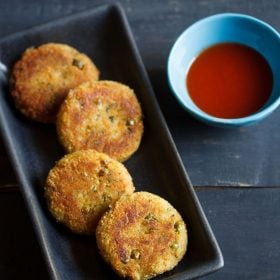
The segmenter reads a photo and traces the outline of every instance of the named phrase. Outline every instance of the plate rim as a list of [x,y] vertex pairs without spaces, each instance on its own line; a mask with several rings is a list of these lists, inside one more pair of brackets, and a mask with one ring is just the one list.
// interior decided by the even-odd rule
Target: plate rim
[[[65,21],[73,20],[87,16],[107,10],[114,10],[117,14],[120,21],[121,28],[123,28],[129,46],[136,61],[136,66],[141,73],[141,77],[144,87],[148,92],[157,112],[157,116],[162,127],[166,134],[166,140],[169,144],[172,153],[177,167],[182,178],[187,184],[186,190],[191,197],[204,229],[215,254],[214,258],[206,263],[199,265],[195,277],[209,274],[216,271],[224,266],[224,259],[221,250],[197,196],[172,137],[155,95],[146,70],[135,41],[127,18],[124,10],[119,3],[111,3],[92,7],[83,11],[72,13],[57,19],[57,18],[38,25],[15,32],[0,39],[0,46],[7,41],[15,40],[22,36],[35,32],[39,32],[43,29],[62,23]],[[4,122],[5,116],[0,109],[0,129],[2,137],[12,163],[12,167],[15,172],[20,189],[23,196],[28,213],[31,219],[33,228],[40,244],[40,248],[49,272],[52,279],[61,279],[56,273],[56,269],[49,251],[47,242],[44,237],[45,235],[40,223],[40,219],[36,214],[35,209],[29,199],[25,187],[28,183],[25,181],[23,172],[19,163],[17,155],[14,150],[8,125]],[[185,279],[185,271],[166,278],[164,279]],[[198,272],[204,267],[203,272]],[[0,83],[4,82],[0,80]]]

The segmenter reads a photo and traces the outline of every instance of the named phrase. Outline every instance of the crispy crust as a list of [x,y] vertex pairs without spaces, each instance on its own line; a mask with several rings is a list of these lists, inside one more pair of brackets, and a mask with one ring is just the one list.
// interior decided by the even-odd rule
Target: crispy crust
[[44,123],[55,122],[57,112],[60,106],[70,89],[86,81],[93,80],[97,80],[99,76],[99,71],[90,59],[84,54],[80,53],[75,49],[67,45],[54,43],[48,43],[35,48],[29,48],[23,53],[22,58],[13,66],[11,81],[11,93],[14,99],[16,106],[23,114],[32,119]]
[[156,195],[145,192],[139,192],[129,195],[124,195],[116,202],[115,206],[102,217],[97,227],[96,232],[97,244],[102,256],[113,268],[120,276],[138,280],[143,279],[149,279],[157,275],[174,268],[185,254],[187,245],[187,234],[186,227],[179,213],[164,199]]
[[97,152],[93,150],[83,150],[65,156],[56,163],[55,167],[51,169],[46,180],[45,191],[45,195],[50,212],[52,213],[56,220],[66,225],[74,232],[84,234],[89,234],[93,233],[98,222],[102,214],[111,207],[118,198],[124,194],[131,194],[134,190],[132,179],[125,167],[117,161],[102,153]]
[[79,150],[92,148],[98,151],[103,152],[120,161],[124,161],[128,158],[138,149],[143,132],[143,125],[141,108],[132,89],[120,83],[110,81],[87,82],[70,91],[68,96],[62,105],[57,118],[57,129],[60,141],[68,152]]

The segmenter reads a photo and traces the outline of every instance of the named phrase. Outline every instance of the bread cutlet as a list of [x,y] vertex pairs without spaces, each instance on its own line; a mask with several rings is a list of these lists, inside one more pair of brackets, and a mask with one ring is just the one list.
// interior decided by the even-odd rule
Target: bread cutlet
[[136,280],[145,279],[149,279],[157,275],[170,270],[175,267],[185,254],[187,245],[187,233],[185,224],[181,216],[171,204],[159,196],[146,192],[137,192],[130,195],[124,195],[118,200],[112,209],[104,214],[99,223],[96,230],[97,245],[103,257],[121,277]]
[[84,149],[94,149],[98,151],[103,152],[116,159],[122,162],[129,158],[138,148],[140,143],[143,132],[142,111],[139,103],[132,89],[127,86],[117,82],[111,81],[98,81],[94,82],[87,82],[71,90],[60,109],[57,120],[57,130],[60,141],[65,148],[67,152],[71,152]]
[[82,234],[90,234],[94,232],[97,224],[102,214],[111,207],[118,198],[124,194],[131,194],[134,190],[132,179],[126,168],[119,162],[102,153],[97,152],[93,150],[85,150],[72,153],[65,156],[60,160],[56,164],[50,171],[47,178],[45,188],[45,195],[49,209],[57,221],[61,222],[75,232]]
[[23,54],[20,60],[16,62],[12,70],[11,81],[11,94],[14,99],[16,107],[27,117],[40,122],[47,123],[55,122],[58,109],[68,93],[70,89],[86,81],[93,80],[97,80],[99,76],[99,71],[89,57],[81,53],[72,47],[64,44],[52,43],[47,43],[35,48],[29,48]]

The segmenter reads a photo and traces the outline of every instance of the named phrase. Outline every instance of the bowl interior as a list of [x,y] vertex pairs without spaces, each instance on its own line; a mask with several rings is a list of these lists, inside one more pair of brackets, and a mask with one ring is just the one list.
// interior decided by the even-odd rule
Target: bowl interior
[[190,27],[178,38],[171,51],[168,62],[168,75],[170,84],[175,94],[184,107],[192,113],[201,115],[202,116],[209,115],[201,111],[192,101],[187,91],[186,84],[186,74],[191,64],[198,54],[208,47],[219,43],[228,42],[232,42],[244,44],[253,48],[259,52],[266,59],[270,66],[273,74],[273,86],[272,93],[267,103],[263,106],[262,110],[272,105],[275,101],[279,100],[280,86],[280,38],[278,33],[271,27],[267,24],[252,17],[238,14],[220,14],[203,19],[197,22]]

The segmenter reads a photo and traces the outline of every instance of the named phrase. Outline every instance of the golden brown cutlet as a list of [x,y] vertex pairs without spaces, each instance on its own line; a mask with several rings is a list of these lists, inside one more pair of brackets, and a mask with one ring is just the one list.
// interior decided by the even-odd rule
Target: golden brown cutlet
[[40,122],[46,123],[55,122],[57,113],[59,108],[69,91],[69,90],[86,81],[93,80],[97,80],[99,76],[99,71],[93,63],[90,58],[68,45],[55,43],[48,43],[35,48],[29,48],[23,54],[20,60],[16,62],[12,70],[11,81],[11,93],[14,99],[17,108],[27,117]]
[[111,207],[118,198],[124,194],[131,194],[134,190],[134,186],[130,175],[124,165],[104,154],[93,150],[82,150],[67,155],[57,162],[55,166],[50,171],[47,178],[45,188],[45,195],[49,209],[57,221],[61,222],[75,232],[83,234],[90,234],[94,232],[97,224],[102,214]]
[[139,147],[143,132],[142,111],[139,103],[132,89],[120,83],[112,81],[96,81],[85,83],[71,90],[61,107],[57,119],[57,130],[60,141],[65,148],[67,152],[71,152],[84,149],[94,149],[98,151],[103,152],[116,159],[122,162],[129,158]]
[[103,258],[108,262],[119,275],[126,278],[138,280],[143,279],[149,279],[157,275],[174,268],[183,257],[186,251],[187,243],[187,233],[185,224],[181,216],[171,204],[159,196],[146,192],[136,192],[130,195],[124,195],[117,201],[113,208],[104,214],[99,223],[96,230],[97,245]]

